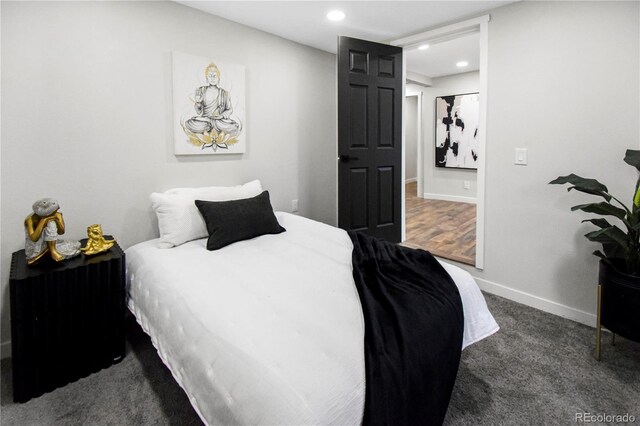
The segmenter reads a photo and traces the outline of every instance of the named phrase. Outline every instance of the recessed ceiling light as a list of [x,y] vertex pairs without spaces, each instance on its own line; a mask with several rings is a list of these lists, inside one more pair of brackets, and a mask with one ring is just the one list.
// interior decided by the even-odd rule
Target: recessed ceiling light
[[468,62],[466,61],[459,61],[461,62],[457,62],[456,65],[458,67],[462,67],[460,68],[468,66]]
[[425,50],[429,48],[429,45],[428,44],[425,44],[421,45],[417,48],[420,50]]
[[344,19],[345,17],[345,13],[341,11],[337,10],[333,10],[335,11],[331,11],[326,15],[329,20],[334,21],[340,21]]

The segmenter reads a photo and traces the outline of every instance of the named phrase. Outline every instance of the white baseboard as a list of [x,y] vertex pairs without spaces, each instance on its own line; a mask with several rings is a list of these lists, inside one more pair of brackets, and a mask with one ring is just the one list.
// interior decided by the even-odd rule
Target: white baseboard
[[460,202],[476,204],[478,199],[472,197],[456,196],[452,195],[448,195],[429,193],[424,193],[423,198],[427,199],[440,200],[456,202]]
[[10,358],[11,354],[11,341],[5,341],[0,344],[0,359]]
[[414,183],[412,182],[417,182],[417,177],[413,177],[415,178],[410,178],[405,180],[405,184]]
[[478,277],[474,277],[479,286],[482,290],[534,308],[569,319],[593,327],[596,325],[596,315],[536,296],[495,283]]

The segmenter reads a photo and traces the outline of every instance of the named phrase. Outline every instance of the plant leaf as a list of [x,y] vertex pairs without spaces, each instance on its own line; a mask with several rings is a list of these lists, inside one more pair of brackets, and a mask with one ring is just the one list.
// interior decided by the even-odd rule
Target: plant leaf
[[589,222],[601,228],[605,228],[613,226],[605,219],[601,218],[598,218],[594,219],[587,219],[582,221],[582,223]]
[[619,259],[624,262],[625,254],[624,249],[620,246],[616,244],[603,244],[603,249],[605,256],[609,259]]
[[628,164],[635,167],[640,171],[640,150],[634,150],[628,149],[625,154],[624,161]]
[[602,259],[603,259],[604,262],[613,267],[615,267],[614,266],[610,259],[612,258],[610,257],[609,257],[602,253],[601,251],[597,250],[592,253],[593,254]]
[[577,205],[572,207],[570,211],[580,210],[584,211],[588,213],[593,213],[602,215],[607,216],[607,215],[614,216],[626,222],[626,211],[622,209],[605,202],[601,202],[599,203],[593,203]]
[[622,247],[626,251],[629,247],[629,238],[627,234],[619,228],[615,226],[604,228],[599,230],[590,232],[584,235],[591,241],[592,241],[604,244],[616,244]]
[[561,176],[548,183],[551,184],[563,184],[568,183],[574,185],[566,189],[569,191],[573,189],[582,192],[594,195],[598,195],[603,197],[608,201],[610,201],[611,197],[608,193],[608,189],[605,185],[594,179],[586,178],[581,177],[572,173],[572,174],[565,176]]
[[592,253],[592,254],[603,259],[607,259],[607,258],[601,251],[597,250]]

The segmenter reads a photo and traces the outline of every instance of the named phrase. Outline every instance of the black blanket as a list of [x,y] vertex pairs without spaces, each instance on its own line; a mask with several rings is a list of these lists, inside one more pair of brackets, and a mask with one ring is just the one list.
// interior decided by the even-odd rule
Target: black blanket
[[399,246],[358,233],[349,232],[353,245],[353,275],[362,305],[365,324],[365,347],[366,393],[363,423],[367,425],[435,425],[443,422],[452,392],[460,360],[463,332],[463,313],[460,295],[454,282],[443,268],[429,252]]

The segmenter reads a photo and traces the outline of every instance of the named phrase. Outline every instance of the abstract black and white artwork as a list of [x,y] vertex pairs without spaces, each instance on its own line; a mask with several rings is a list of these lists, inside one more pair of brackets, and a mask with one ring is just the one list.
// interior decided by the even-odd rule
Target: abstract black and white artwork
[[479,93],[464,94],[436,97],[435,149],[435,167],[454,168],[477,169],[478,151],[479,98]]
[[175,155],[223,154],[237,154],[245,152],[245,66],[221,62],[202,57],[173,51],[173,86]]

